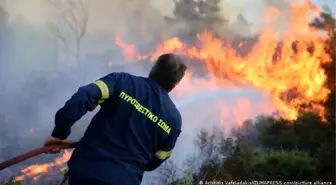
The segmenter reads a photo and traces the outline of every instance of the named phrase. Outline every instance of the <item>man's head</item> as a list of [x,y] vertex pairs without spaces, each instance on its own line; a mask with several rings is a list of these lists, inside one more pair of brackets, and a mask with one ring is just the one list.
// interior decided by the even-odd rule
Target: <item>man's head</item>
[[160,56],[159,57],[154,65],[151,70],[149,76],[150,79],[154,80],[162,87],[169,92],[174,89],[174,88],[181,80],[184,76],[187,69],[187,67],[182,58],[182,57],[178,56],[174,54],[168,53],[169,54],[164,54]]

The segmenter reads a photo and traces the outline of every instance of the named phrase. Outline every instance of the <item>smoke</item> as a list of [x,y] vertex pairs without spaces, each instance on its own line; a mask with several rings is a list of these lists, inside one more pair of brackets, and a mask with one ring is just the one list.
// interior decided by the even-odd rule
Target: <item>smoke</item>
[[[18,154],[40,146],[52,130],[54,114],[79,87],[113,71],[123,71],[143,75],[147,74],[149,69],[145,64],[128,65],[108,66],[109,61],[123,62],[122,53],[114,43],[114,36],[118,34],[141,49],[146,50],[148,45],[153,46],[158,40],[175,35],[180,29],[172,28],[165,20],[165,16],[172,16],[173,3],[154,0],[123,0],[115,1],[105,0],[85,1],[89,16],[86,32],[81,43],[81,61],[86,61],[87,65],[80,65],[74,70],[67,69],[67,64],[69,53],[66,48],[60,46],[61,41],[50,28],[50,23],[57,23],[64,32],[66,26],[59,16],[59,12],[45,0],[31,0],[27,1],[15,0],[1,1],[9,15],[9,19],[4,22],[0,22],[1,38],[7,38],[0,42],[0,93],[2,97],[2,102],[0,106],[0,161],[10,158]],[[181,97],[174,97],[183,117],[183,130],[175,150],[172,159],[180,163],[195,150],[193,143],[194,135],[202,128],[209,128],[215,125],[220,125],[226,132],[246,118],[246,119],[269,110],[270,105],[259,102],[267,102],[267,98],[261,94],[246,89],[226,90],[220,89],[213,84],[218,89],[185,94]],[[241,1],[223,1],[223,16],[229,20],[232,32],[246,34],[240,24],[234,24],[239,13],[250,19],[246,20],[253,24],[249,34],[257,32],[261,27],[261,20],[264,8],[262,1]],[[0,179],[5,179],[13,175],[18,175],[19,171],[26,165],[35,162],[51,161],[52,156],[42,156],[21,164],[16,165],[0,173]],[[70,139],[76,140],[80,138],[95,111],[82,118],[74,127]],[[200,79],[194,78],[191,85],[197,90],[203,87]],[[72,36],[70,34],[65,36],[71,40]],[[75,47],[71,42],[71,50]]]

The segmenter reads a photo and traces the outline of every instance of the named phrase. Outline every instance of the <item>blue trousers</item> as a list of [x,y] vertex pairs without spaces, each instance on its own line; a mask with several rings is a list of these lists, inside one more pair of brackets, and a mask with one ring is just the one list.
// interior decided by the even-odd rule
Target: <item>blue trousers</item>
[[69,172],[69,174],[68,185],[110,185],[110,184],[103,182],[98,179],[90,178],[83,175],[77,173]]

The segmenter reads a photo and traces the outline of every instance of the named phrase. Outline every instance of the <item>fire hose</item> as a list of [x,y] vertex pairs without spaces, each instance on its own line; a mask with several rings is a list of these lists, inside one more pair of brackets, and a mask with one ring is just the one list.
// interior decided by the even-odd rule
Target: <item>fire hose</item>
[[71,144],[64,144],[56,145],[44,146],[30,151],[26,153],[22,154],[10,159],[0,163],[0,171],[6,168],[23,161],[41,154],[51,152],[52,150],[59,149],[68,149],[75,148],[77,143],[76,141],[75,143]]

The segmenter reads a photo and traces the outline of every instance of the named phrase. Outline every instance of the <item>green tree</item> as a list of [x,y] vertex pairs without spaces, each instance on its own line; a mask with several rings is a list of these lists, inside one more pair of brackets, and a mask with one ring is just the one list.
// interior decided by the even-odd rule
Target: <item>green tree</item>
[[205,130],[201,130],[197,135],[195,141],[195,145],[199,148],[200,154],[201,157],[204,162],[216,161],[217,160],[221,157],[220,154],[220,146],[219,142],[221,141],[223,137],[223,133],[218,130],[221,130],[215,127],[212,130],[212,132],[209,132]]
[[14,181],[14,178],[12,178],[7,181],[0,181],[0,185],[21,185],[21,182],[19,181]]
[[289,121],[281,119],[275,120],[267,127],[260,130],[260,134],[259,138],[262,145],[267,148],[272,148],[278,150],[282,149],[289,150],[294,150],[298,149],[310,152],[311,153],[315,153],[322,144],[334,138],[334,132],[332,126],[329,124],[324,124],[317,115],[311,114],[304,114],[294,121]]
[[200,0],[198,4],[198,8],[202,23],[206,26],[205,29],[210,29],[208,30],[214,29],[214,30],[219,26],[224,23],[226,23],[226,19],[221,15],[221,8],[220,6],[221,0]]
[[297,145],[296,139],[297,141],[297,139],[294,133],[294,130],[290,123],[286,120],[280,119],[276,120],[274,120],[266,127],[262,129],[264,130],[260,130],[260,134],[259,138],[262,145],[266,148],[271,148],[279,150],[280,149],[284,149],[288,150],[295,149]]
[[317,175],[316,179],[323,179],[335,183],[335,138],[330,141],[322,144],[315,155],[314,155],[318,162],[317,167]]
[[220,4],[221,4],[221,0],[174,0],[175,7],[173,11],[174,17],[175,15],[175,20],[183,23],[187,25],[188,29],[186,34],[191,38],[195,38],[196,34],[203,31],[209,31],[218,36],[218,29],[223,27],[223,25],[227,25],[227,20],[222,16]]
[[325,105],[327,109],[327,113],[326,117],[327,117],[329,123],[333,125],[334,129],[335,127],[335,114],[336,110],[335,109],[335,91],[336,87],[335,76],[335,71],[336,49],[335,45],[336,33],[336,20],[331,9],[326,6],[325,6],[319,17],[315,18],[311,25],[312,26],[326,32],[330,38],[326,40],[326,48],[325,48],[327,52],[331,57],[331,62],[323,66],[325,70],[328,77],[327,85],[331,91],[331,92],[328,99],[325,103]]
[[238,14],[235,21],[232,23],[231,23],[229,27],[230,33],[233,37],[238,37],[236,36],[243,37],[247,37],[251,36],[252,32],[251,32],[250,28],[252,24],[253,23],[249,22],[243,14]]
[[[313,180],[322,180],[331,182],[335,182],[335,131],[332,124],[326,124],[322,122],[318,115],[311,113],[302,113],[297,120],[289,121],[284,119],[266,116],[260,116],[253,120],[248,120],[244,122],[242,126],[234,129],[231,134],[232,138],[221,138],[219,150],[220,155],[225,157],[221,160],[203,164],[201,170],[201,175],[207,180],[215,179],[216,180]],[[214,137],[213,134],[202,131],[198,136],[201,141],[202,151],[207,150],[207,143]]]
[[297,181],[312,180],[314,177],[316,168],[315,159],[307,154],[303,152],[295,152],[297,151],[287,152],[283,151],[277,152],[271,151],[273,152],[266,152],[259,154],[253,156],[252,163],[252,170],[253,180],[282,180]]
[[[224,177],[223,175],[224,178],[229,177],[233,180],[253,180],[253,177],[251,172],[252,168],[253,154],[253,150],[249,147],[247,142],[245,141],[240,140],[236,140],[234,144],[234,147],[231,154],[225,158],[222,164],[222,170]],[[221,142],[224,143],[226,142]]]

